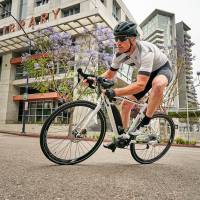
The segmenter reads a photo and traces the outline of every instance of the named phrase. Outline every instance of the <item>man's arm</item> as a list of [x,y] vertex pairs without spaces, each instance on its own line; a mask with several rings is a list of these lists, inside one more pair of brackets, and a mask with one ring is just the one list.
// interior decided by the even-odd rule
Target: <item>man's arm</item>
[[101,77],[103,77],[107,79],[111,79],[109,80],[113,79],[117,72],[115,69],[115,71],[108,69],[106,72],[101,75]]
[[137,80],[134,84],[133,82],[132,84],[122,88],[118,88],[114,89],[114,91],[117,97],[118,96],[124,96],[134,94],[136,94],[143,91],[144,90],[149,79],[149,76],[143,75],[137,75]]

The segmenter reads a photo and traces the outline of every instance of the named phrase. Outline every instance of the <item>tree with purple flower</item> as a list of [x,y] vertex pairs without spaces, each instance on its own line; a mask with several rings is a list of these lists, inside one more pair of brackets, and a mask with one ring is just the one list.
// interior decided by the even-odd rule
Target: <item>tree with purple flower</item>
[[[34,43],[33,48],[38,53],[36,54],[44,55],[48,54],[48,56],[41,56],[37,60],[27,54],[23,56],[22,55],[23,65],[29,73],[29,76],[35,78],[35,82],[31,86],[41,92],[55,91],[59,94],[61,98],[67,99],[71,99],[74,94],[74,90],[77,77],[75,76],[77,68],[81,68],[85,71],[93,73],[97,75],[101,73],[110,66],[112,60],[113,50],[114,43],[113,40],[112,30],[106,27],[100,26],[95,26],[91,29],[84,28],[83,33],[77,36],[70,35],[68,32],[59,32],[55,31],[51,26],[43,30],[39,31],[37,35],[34,39]],[[77,92],[79,93],[83,90],[81,86]],[[85,95],[89,92],[85,91]]]

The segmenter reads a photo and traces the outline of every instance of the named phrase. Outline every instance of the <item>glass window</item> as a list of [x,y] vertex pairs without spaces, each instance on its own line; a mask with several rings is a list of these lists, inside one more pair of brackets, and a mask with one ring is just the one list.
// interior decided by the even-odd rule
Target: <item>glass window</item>
[[62,16],[65,17],[79,13],[80,13],[80,4],[79,4],[66,8],[62,9]]
[[20,9],[19,18],[22,19],[26,19],[27,15],[27,10],[28,0],[21,0],[20,3]]
[[50,0],[35,0],[35,3],[36,7],[37,7],[47,4],[49,1]]
[[37,102],[31,102],[29,105],[30,109],[36,109],[37,107]]
[[39,115],[42,115],[42,109],[37,109],[37,113],[35,114]]
[[[44,122],[52,113],[54,111],[57,104],[57,102],[55,101],[32,101],[30,102],[29,103],[28,119],[28,123],[44,123]],[[22,117],[23,109],[23,103],[20,103],[19,112],[18,120],[21,121]]]
[[48,102],[44,102],[43,107],[45,109],[51,109],[52,107],[52,102],[50,101]]
[[38,116],[37,114],[36,119],[37,124],[38,123],[42,123],[43,122],[42,117],[43,116]]
[[36,115],[36,109],[30,109],[29,111],[29,115]]
[[43,106],[43,102],[37,102],[37,109],[40,108],[44,107]]
[[36,122],[35,117],[36,116],[29,116],[28,118],[28,122],[31,123],[35,123]]
[[16,71],[15,78],[16,80],[21,79],[25,78],[24,77],[23,75],[24,69],[22,66],[18,65],[17,67],[16,65]]
[[119,21],[121,18],[121,12],[120,14],[121,9],[117,2],[115,1],[117,0],[113,0],[113,10],[112,14],[117,21]]
[[0,6],[0,19],[2,19],[10,16],[11,12],[12,2],[12,0],[9,0],[5,1],[1,2],[1,3],[3,7],[2,9]]
[[43,111],[43,115],[47,115],[47,116],[51,114],[51,109],[44,109]]

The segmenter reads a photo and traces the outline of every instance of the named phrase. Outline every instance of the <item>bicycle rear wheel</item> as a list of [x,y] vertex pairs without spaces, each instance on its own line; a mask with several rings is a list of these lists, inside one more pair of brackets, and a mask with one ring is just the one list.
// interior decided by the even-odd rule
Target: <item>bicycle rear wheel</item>
[[96,108],[96,104],[86,101],[80,100],[82,101],[76,101],[62,105],[46,120],[42,128],[40,135],[40,145],[43,152],[46,157],[51,161],[58,164],[62,164],[69,165],[78,163],[83,161],[91,156],[99,147],[103,141],[105,136],[106,128],[106,124],[105,117],[101,109],[97,114],[92,118],[84,129],[82,128],[85,121],[91,114],[94,109]]
[[152,118],[146,130],[142,135],[138,135],[136,138],[136,143],[131,143],[130,148],[131,154],[134,159],[138,162],[142,164],[150,164],[160,159],[168,151],[170,147],[173,142],[175,134],[175,127],[173,122],[171,118],[170,117],[164,114],[160,113],[159,114],[155,114]]

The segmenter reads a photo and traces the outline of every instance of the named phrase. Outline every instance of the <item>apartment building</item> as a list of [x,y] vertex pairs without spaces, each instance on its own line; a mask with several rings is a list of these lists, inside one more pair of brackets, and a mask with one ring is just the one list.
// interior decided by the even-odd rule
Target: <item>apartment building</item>
[[197,95],[194,87],[193,76],[192,59],[193,61],[192,55],[192,51],[191,47],[195,44],[191,41],[191,37],[188,32],[191,30],[189,26],[185,23],[182,21],[176,24],[177,49],[177,53],[178,57],[183,64],[183,65],[180,71],[180,75],[178,80],[179,90],[179,107],[183,109],[189,107],[197,108]]

